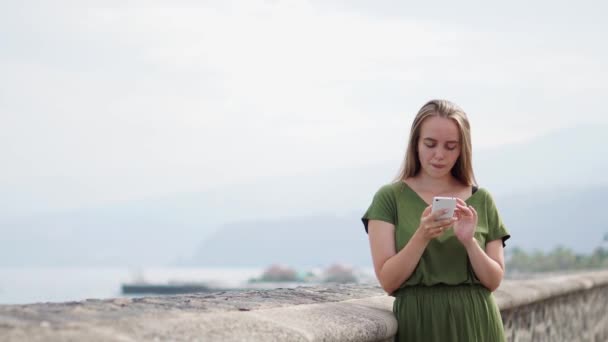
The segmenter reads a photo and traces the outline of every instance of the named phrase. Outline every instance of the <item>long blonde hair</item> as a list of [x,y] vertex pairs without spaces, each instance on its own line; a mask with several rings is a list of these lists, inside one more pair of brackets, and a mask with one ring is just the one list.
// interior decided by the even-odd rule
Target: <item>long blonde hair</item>
[[420,171],[421,167],[418,150],[418,141],[420,137],[421,126],[425,119],[432,116],[437,116],[453,120],[456,124],[459,130],[460,136],[461,150],[460,155],[457,160],[451,171],[453,176],[465,185],[470,186],[477,185],[472,166],[472,148],[470,130],[470,125],[466,114],[462,109],[452,102],[445,100],[431,100],[424,105],[418,112],[412,124],[406,154],[399,173],[395,179],[395,182],[402,181],[409,177],[416,176]]

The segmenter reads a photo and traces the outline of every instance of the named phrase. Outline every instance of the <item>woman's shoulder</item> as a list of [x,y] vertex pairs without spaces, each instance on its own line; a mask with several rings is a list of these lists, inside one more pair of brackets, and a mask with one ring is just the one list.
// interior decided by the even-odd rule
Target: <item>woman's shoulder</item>
[[377,191],[377,194],[394,195],[402,191],[403,191],[404,183],[401,181],[396,181],[384,185],[380,187]]
[[399,181],[382,185],[376,192],[374,195],[374,199],[382,199],[386,200],[395,201],[399,197],[399,193],[403,190],[403,183]]
[[473,195],[474,195],[483,200],[484,201],[491,201],[493,200],[491,192],[486,188],[481,186],[477,186],[477,189]]

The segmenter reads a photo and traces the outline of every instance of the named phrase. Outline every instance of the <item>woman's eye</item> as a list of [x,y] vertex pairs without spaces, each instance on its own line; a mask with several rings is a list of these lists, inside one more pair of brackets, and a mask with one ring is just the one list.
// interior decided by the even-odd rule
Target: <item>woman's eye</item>
[[452,150],[456,149],[457,145],[448,145],[447,147],[446,145],[446,149],[451,150]]
[[425,143],[425,147],[426,146],[430,148],[432,148],[436,146],[436,144],[433,144]]

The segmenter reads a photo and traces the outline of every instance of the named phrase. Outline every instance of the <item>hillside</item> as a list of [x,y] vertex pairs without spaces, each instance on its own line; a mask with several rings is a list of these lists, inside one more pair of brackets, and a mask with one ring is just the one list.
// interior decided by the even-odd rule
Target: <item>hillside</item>
[[[354,213],[346,217],[324,216],[307,217],[268,221],[256,221],[237,223],[224,226],[214,235],[203,242],[191,263],[195,265],[208,266],[263,266],[278,262],[300,266],[326,265],[337,261],[364,266],[371,266],[368,242],[360,220],[360,214]],[[496,199],[502,217],[512,236],[507,243],[507,249],[516,246],[529,250],[537,249],[547,251],[557,246],[564,246],[578,252],[587,254],[600,244],[608,229],[603,210],[598,206],[589,205],[598,201],[608,191],[608,187],[581,189],[564,189],[552,191],[527,192]]]
[[[301,236],[310,246],[324,246],[323,250],[337,248],[333,243],[324,245],[325,232],[335,230],[346,240],[349,232],[357,231],[356,239],[360,239],[358,217],[369,204],[375,191],[397,173],[400,155],[391,163],[369,164],[362,160],[360,165],[342,169],[328,169],[319,174],[304,175],[295,173],[292,167],[286,168],[284,177],[261,180],[255,183],[234,185],[127,202],[119,202],[108,206],[24,217],[0,218],[0,266],[142,266],[171,264],[177,260],[189,262],[195,254],[200,256],[201,241],[219,238],[224,230],[245,226],[258,227],[262,221],[274,228],[287,225],[317,227],[312,236]],[[529,248],[544,248],[548,244],[568,242],[577,250],[590,248],[603,227],[595,213],[602,208],[583,206],[586,201],[604,196],[608,183],[608,144],[602,143],[601,137],[608,127],[581,126],[548,135],[525,143],[476,152],[474,158],[478,182],[493,193],[514,236],[513,242]],[[357,256],[344,250],[346,260],[367,260],[367,256]],[[536,202],[541,192],[548,196],[540,205]],[[358,252],[363,242],[355,240],[351,243]],[[289,241],[290,235],[280,235]],[[208,260],[201,257],[196,262]]]

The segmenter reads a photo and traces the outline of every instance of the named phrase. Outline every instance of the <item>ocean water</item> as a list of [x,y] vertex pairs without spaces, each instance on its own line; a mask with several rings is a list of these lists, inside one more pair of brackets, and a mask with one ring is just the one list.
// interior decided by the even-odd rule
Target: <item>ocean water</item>
[[143,280],[153,283],[165,283],[172,281],[211,282],[220,286],[235,287],[253,277],[257,277],[263,272],[263,268],[149,268],[137,270],[118,268],[0,268],[0,304],[25,304],[43,302],[54,302],[77,301],[91,298],[100,299],[121,297],[121,283]]
[[[46,302],[55,302],[78,301],[88,299],[102,299],[122,297],[121,284],[142,280],[152,283],[183,282],[205,282],[222,288],[239,287],[252,278],[258,277],[264,272],[264,268],[147,268],[143,269],[113,268],[0,268],[0,304],[26,304]],[[367,281],[373,278],[373,269],[361,269],[358,273],[364,275]]]

